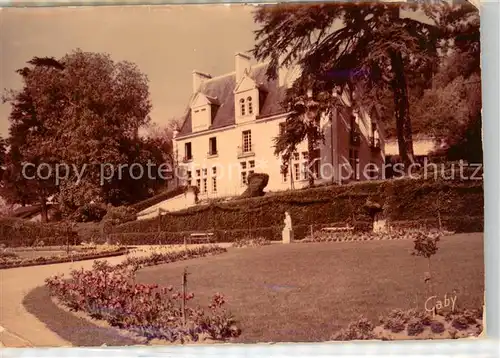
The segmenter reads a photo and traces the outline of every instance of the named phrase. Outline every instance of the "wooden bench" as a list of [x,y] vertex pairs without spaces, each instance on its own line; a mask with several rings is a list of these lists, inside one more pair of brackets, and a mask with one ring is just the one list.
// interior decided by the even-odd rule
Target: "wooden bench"
[[210,243],[214,235],[214,233],[210,232],[200,232],[196,233],[191,233],[187,239],[187,243],[191,244],[193,240],[194,241],[204,241]]

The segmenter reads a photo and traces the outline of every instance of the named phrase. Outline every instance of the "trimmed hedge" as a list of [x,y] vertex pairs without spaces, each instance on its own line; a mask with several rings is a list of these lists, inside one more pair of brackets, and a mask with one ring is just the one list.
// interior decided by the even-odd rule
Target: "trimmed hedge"
[[367,199],[383,204],[384,215],[393,226],[405,225],[406,220],[417,226],[427,219],[432,226],[437,227],[438,211],[444,226],[449,225],[448,229],[458,232],[482,230],[484,211],[482,181],[429,181],[409,179],[395,179],[397,180],[373,181],[337,186],[328,186],[302,190],[278,192],[263,197],[235,200],[224,203],[212,203],[189,208],[181,211],[168,213],[157,218],[126,223],[113,228],[112,237],[117,238],[121,235],[122,239],[135,243],[133,237],[150,242],[152,235],[162,232],[169,238],[165,241],[173,241],[189,232],[208,231],[216,233],[218,240],[231,242],[251,232],[271,240],[281,240],[281,230],[283,226],[284,213],[288,211],[292,217],[295,238],[300,239],[306,235],[312,224],[325,225],[329,223],[363,223],[361,229],[369,229],[371,220],[364,208]]
[[69,227],[60,223],[38,223],[16,218],[0,218],[0,244],[9,247],[27,247],[41,244],[43,241],[43,246],[59,246],[66,245],[68,242],[72,245],[79,245],[81,241],[76,231],[69,229]]

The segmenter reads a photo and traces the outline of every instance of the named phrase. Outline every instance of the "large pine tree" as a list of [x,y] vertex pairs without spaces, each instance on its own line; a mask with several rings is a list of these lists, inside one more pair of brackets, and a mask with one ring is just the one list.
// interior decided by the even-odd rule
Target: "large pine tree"
[[270,78],[277,77],[278,69],[297,63],[303,71],[287,95],[285,106],[293,112],[287,120],[287,126],[292,128],[285,137],[277,139],[276,151],[287,154],[305,137],[317,140],[321,137],[306,124],[297,124],[303,116],[295,108],[295,104],[301,102],[307,90],[312,91],[317,108],[326,113],[337,105],[337,99],[331,95],[334,89],[348,90],[354,94],[355,106],[376,105],[378,94],[387,90],[392,93],[399,149],[403,162],[407,165],[413,162],[412,129],[409,108],[408,80],[421,83],[424,87],[429,83],[438,61],[438,41],[443,37],[442,30],[438,25],[441,20],[440,16],[448,5],[444,3],[440,6],[429,6],[413,4],[396,4],[377,2],[358,2],[305,5],[273,5],[260,7],[255,14],[255,20],[261,27],[256,32],[256,44],[252,54],[259,60],[270,60],[268,74]]

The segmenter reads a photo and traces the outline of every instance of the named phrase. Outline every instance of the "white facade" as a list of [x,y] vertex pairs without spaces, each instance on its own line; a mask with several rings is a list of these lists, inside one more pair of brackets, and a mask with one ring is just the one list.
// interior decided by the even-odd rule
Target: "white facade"
[[[200,187],[199,198],[222,197],[240,195],[246,188],[246,179],[251,172],[269,174],[269,181],[265,191],[276,191],[307,186],[307,176],[305,170],[308,155],[306,141],[298,146],[296,154],[290,164],[287,176],[281,173],[281,159],[274,154],[274,139],[279,135],[280,124],[285,122],[287,115],[279,106],[279,93],[284,93],[284,89],[297,74],[295,70],[291,71],[294,75],[280,71],[280,79],[270,83],[264,77],[266,63],[250,67],[249,57],[237,53],[235,60],[236,72],[215,78],[193,71],[193,95],[188,107],[186,118],[182,129],[175,139],[175,151],[178,164],[182,169],[179,173],[181,177],[180,183]],[[384,162],[383,135],[381,128],[376,128],[368,114],[361,111],[359,115],[355,113],[353,119],[344,110],[350,106],[348,97],[342,96],[346,107],[330,118],[323,117],[320,122],[325,135],[325,143],[319,146],[318,178],[315,183],[328,182],[339,182],[346,177],[346,173],[342,174],[341,167],[347,165],[355,159],[362,165],[373,163],[382,168]],[[351,125],[358,127],[359,135],[353,144],[351,138]],[[375,149],[370,143],[374,136],[377,144]],[[364,180],[363,176],[358,173],[357,180]]]

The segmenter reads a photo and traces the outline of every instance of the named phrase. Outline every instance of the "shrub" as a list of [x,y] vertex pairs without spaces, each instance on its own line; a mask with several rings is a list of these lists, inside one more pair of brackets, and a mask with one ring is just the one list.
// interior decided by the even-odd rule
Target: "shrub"
[[457,317],[455,317],[452,321],[452,326],[458,330],[465,330],[468,328],[469,324],[467,318],[461,315]]
[[247,189],[241,194],[240,198],[244,198],[257,197],[263,196],[265,194],[263,190],[267,186],[269,179],[269,175],[264,173],[252,173],[248,176],[247,181],[248,182]]
[[436,321],[432,321],[430,326],[433,333],[438,334],[443,333],[445,330],[444,324],[441,322]]
[[373,332],[374,327],[372,323],[364,317],[360,317],[357,321],[350,323],[347,329],[343,329],[336,333],[331,339],[338,341],[359,340],[368,340],[377,338]]
[[78,245],[81,241],[76,232],[72,227],[65,223],[40,223],[14,218],[0,218],[0,244],[3,244],[7,247],[28,247],[35,246],[42,242],[47,246],[57,246],[69,244],[73,245]]
[[103,221],[111,223],[113,225],[119,225],[127,222],[136,220],[137,216],[137,211],[132,207],[122,206],[116,207],[108,205],[106,213],[102,219]]
[[93,203],[91,204],[86,204],[80,207],[71,215],[71,219],[77,222],[96,222],[101,221],[106,214],[106,207],[101,204]]
[[413,310],[407,311],[398,309],[394,309],[388,314],[387,319],[382,318],[380,321],[383,325],[384,328],[389,330],[394,333],[400,332],[404,330],[407,322],[409,322],[412,317]]
[[407,334],[410,336],[415,336],[423,332],[424,330],[424,326],[421,322],[421,321],[415,318],[413,318],[408,322],[407,327]]

